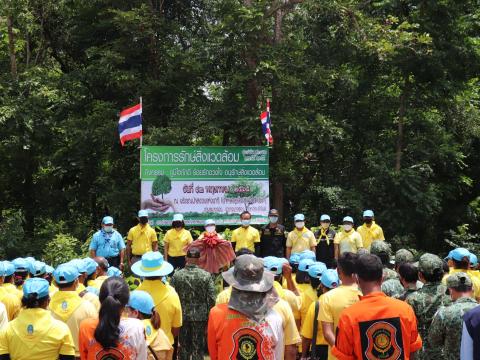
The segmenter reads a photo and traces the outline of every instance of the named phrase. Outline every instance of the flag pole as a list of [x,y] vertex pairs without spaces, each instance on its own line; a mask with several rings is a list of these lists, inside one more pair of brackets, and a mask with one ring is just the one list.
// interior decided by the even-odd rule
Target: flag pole
[[[270,121],[270,100],[271,99],[267,98],[267,109],[268,117],[268,121]],[[269,139],[267,137],[266,140],[267,147],[270,147]],[[271,123],[270,125],[270,132],[271,130]]]
[[[142,134],[140,138],[139,151],[140,152],[139,157],[139,170],[140,180],[141,178],[141,151],[143,143],[143,109],[142,96],[140,96],[140,103],[142,111],[142,116],[141,114],[142,120]],[[141,185],[141,180],[140,182],[140,187]]]

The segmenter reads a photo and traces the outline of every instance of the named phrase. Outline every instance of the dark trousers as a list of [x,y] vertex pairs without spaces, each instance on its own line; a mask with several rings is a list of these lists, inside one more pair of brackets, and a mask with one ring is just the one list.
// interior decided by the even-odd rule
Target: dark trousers
[[118,268],[119,268],[120,262],[120,255],[113,257],[107,257],[106,260],[108,261],[109,265],[110,266],[114,266]]
[[206,340],[205,331],[208,322],[198,321],[185,321],[182,326],[180,330],[179,343],[179,347],[178,356],[179,360],[204,360],[204,352]]
[[[328,345],[317,345],[316,348],[316,354],[313,358],[312,356],[310,358],[313,360],[327,360],[328,358]],[[311,355],[313,354],[309,354]]]
[[178,257],[169,256],[168,258],[168,262],[173,266],[175,270],[178,269],[182,269],[184,268],[186,263],[186,259],[185,256],[176,256]]

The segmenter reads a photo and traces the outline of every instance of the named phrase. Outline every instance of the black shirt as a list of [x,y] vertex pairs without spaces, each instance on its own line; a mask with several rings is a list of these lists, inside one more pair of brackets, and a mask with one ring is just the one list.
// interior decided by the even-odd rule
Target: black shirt
[[280,257],[285,257],[286,243],[285,229],[283,225],[277,224],[272,229],[268,223],[267,225],[262,228],[261,231],[260,253],[261,257],[271,256]]
[[314,234],[317,240],[316,253],[316,260],[324,263],[328,268],[332,268],[335,266],[334,257],[334,239],[336,232],[330,228],[326,231],[329,241],[327,245],[327,240],[325,235],[321,236],[321,229],[317,230]]

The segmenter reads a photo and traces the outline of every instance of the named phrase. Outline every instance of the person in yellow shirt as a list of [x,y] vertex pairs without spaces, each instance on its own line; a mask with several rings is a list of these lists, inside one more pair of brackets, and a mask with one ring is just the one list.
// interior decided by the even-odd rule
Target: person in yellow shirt
[[450,273],[444,275],[442,281],[443,285],[446,285],[446,280],[448,276],[454,273],[461,272],[465,272],[471,278],[473,286],[473,290],[474,296],[477,301],[480,301],[480,279],[476,276],[475,271],[470,270],[470,253],[467,249],[463,248],[457,248],[448,253],[451,258],[453,269],[450,269]]
[[3,356],[13,359],[46,360],[74,360],[75,356],[75,348],[71,333],[67,325],[60,321],[53,318],[51,314],[47,309],[49,302],[49,284],[47,280],[38,278],[33,278],[25,281],[23,288],[23,292],[24,296],[22,301],[24,307],[20,312],[17,318],[8,323],[7,327],[0,332],[0,357]]
[[286,254],[287,258],[289,259],[292,253],[299,253],[305,250],[310,250],[315,252],[316,246],[316,240],[314,235],[312,231],[305,227],[305,216],[302,214],[296,214],[294,217],[295,229],[288,234],[287,238],[286,247],[287,247]]
[[318,300],[318,293],[320,284],[320,280],[323,274],[327,269],[326,265],[321,262],[316,262],[309,266],[307,271],[309,278],[309,284],[307,288],[302,292],[300,297],[301,303],[300,313],[301,317],[301,322],[302,327],[306,319],[307,313],[309,309],[311,304]]
[[23,258],[17,258],[11,261],[15,268],[14,281],[14,283],[17,288],[17,289],[21,291],[24,281],[28,278],[29,272],[32,266],[30,262]]
[[160,327],[161,323],[160,315],[156,312],[153,299],[146,291],[136,290],[131,292],[128,304],[126,308],[129,317],[138,319],[142,321],[144,325],[147,344],[148,346],[148,360],[171,360],[173,356],[173,348],[168,338],[164,332]]
[[260,240],[260,236],[259,231],[250,225],[251,221],[251,215],[248,211],[244,211],[240,216],[242,226],[234,230],[231,237],[232,246],[237,253],[241,248],[246,248],[255,253],[259,253]]
[[175,214],[173,218],[172,229],[167,231],[164,237],[164,249],[165,261],[167,261],[176,269],[181,269],[185,267],[186,257],[186,253],[185,249],[193,240],[191,233],[187,230],[185,228],[184,218],[182,214]]
[[335,259],[338,259],[340,255],[346,252],[350,252],[357,253],[359,249],[364,248],[362,238],[358,232],[353,228],[354,222],[352,217],[347,216],[343,218],[343,230],[336,233],[334,240],[334,247]]
[[[323,334],[322,324],[318,317],[320,308],[319,301],[316,300],[309,304],[308,311],[302,324],[301,332],[302,338],[302,348],[306,350],[302,353],[302,358],[306,358],[309,354],[311,358],[324,360],[328,360],[328,344]],[[320,283],[320,290],[321,294],[320,299],[324,294],[338,286],[340,282],[337,271],[332,269],[326,269],[326,267],[321,276]],[[315,337],[315,343],[311,343]]]
[[357,254],[349,252],[345,252],[338,258],[337,270],[341,285],[322,295],[319,300],[319,312],[318,319],[322,324],[322,328],[325,339],[329,345],[329,352],[328,359],[331,360],[336,358],[331,354],[331,350],[335,343],[336,330],[341,312],[346,308],[359,301],[360,292],[354,277],[356,266]]
[[93,304],[86,300],[81,298],[76,291],[78,284],[79,273],[76,267],[70,264],[62,264],[57,267],[53,274],[56,283],[59,289],[52,297],[49,304],[49,308],[54,318],[63,322],[67,325],[71,332],[75,347],[75,353],[76,357],[80,357],[79,340],[79,332],[80,324],[83,320],[91,318],[97,318],[98,314]]
[[140,210],[138,213],[138,217],[139,223],[130,229],[127,236],[127,259],[130,266],[141,259],[142,255],[150,251],[158,251],[158,239],[155,231],[148,223],[148,210]]
[[99,289],[95,289],[95,293],[88,291],[93,289],[91,286],[88,290],[85,285],[87,282],[88,271],[90,268],[94,272],[96,272],[97,263],[91,258],[85,259],[74,259],[68,262],[67,264],[74,266],[77,270],[79,274],[78,279],[78,286],[76,287],[76,291],[81,298],[90,302],[94,307],[98,313],[100,306],[100,302],[98,296]]
[[109,266],[108,262],[105,258],[101,257],[95,257],[93,260],[95,261],[97,265],[96,270],[96,275],[94,279],[95,280],[89,280],[87,283],[88,286],[95,288],[99,290],[100,290],[101,287],[103,283],[108,277],[107,271],[108,271]]
[[132,272],[136,275],[145,279],[136,290],[146,291],[152,296],[156,310],[159,314],[161,319],[161,327],[167,336],[171,344],[174,345],[174,338],[178,337],[180,329],[182,325],[182,310],[179,297],[174,288],[162,281],[162,279],[173,272],[173,266],[165,261],[161,253],[157,251],[155,252],[148,252],[142,256],[141,261],[132,265]]
[[11,262],[7,261],[3,261],[2,263],[4,266],[4,274],[3,281],[1,277],[0,280],[0,288],[4,289],[9,293],[13,294],[18,297],[20,302],[23,296],[23,292],[22,291],[17,289],[17,288],[14,284],[14,279],[15,267]]
[[12,282],[11,277],[14,272],[14,267],[8,262],[0,262],[0,303],[4,304],[7,312],[8,320],[9,321],[13,320],[18,314],[22,306],[21,301],[21,297],[19,297],[18,291],[14,286],[10,288],[3,286],[6,276],[10,276],[9,282]]
[[372,242],[377,241],[384,241],[385,239],[384,235],[383,230],[374,220],[374,212],[371,210],[365,210],[363,213],[363,218],[364,224],[358,227],[357,231],[360,235],[362,237],[363,247],[369,250]]

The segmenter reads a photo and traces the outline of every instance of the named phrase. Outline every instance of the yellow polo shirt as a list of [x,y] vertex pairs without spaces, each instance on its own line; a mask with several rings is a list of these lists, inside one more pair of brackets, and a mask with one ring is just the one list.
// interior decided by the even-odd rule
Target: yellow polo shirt
[[302,292],[300,297],[301,303],[300,311],[301,319],[301,323],[303,324],[307,316],[307,312],[309,311],[310,305],[314,302],[318,300],[317,291],[318,290],[314,289],[308,284],[309,285],[306,289],[306,290]]
[[260,242],[260,235],[258,230],[251,226],[246,227],[248,228],[241,227],[237,228],[232,232],[231,241],[236,243],[235,251],[238,251],[243,248],[247,248],[253,252],[256,250],[254,244]]
[[369,250],[372,242],[375,241],[381,240],[385,240],[384,234],[382,229],[379,225],[374,222],[376,221],[372,221],[372,223],[370,227],[368,227],[366,223],[362,225],[357,228],[357,231],[360,235],[362,239],[363,245],[363,247]]
[[301,252],[305,250],[309,250],[316,245],[316,240],[313,232],[305,227],[301,231],[295,228],[293,231],[289,232],[287,237],[286,246],[290,248],[292,253],[297,253]]
[[289,305],[292,311],[295,320],[299,320],[300,318],[300,309],[301,305],[300,301],[300,297],[298,297],[291,291],[287,289],[283,289],[281,285],[281,284],[276,281],[274,281],[273,285],[278,294],[280,298],[286,301]]
[[75,355],[75,349],[73,340],[68,326],[64,323],[53,318],[50,311],[39,308],[33,309],[22,309],[16,319],[10,322],[5,329],[0,332],[0,355],[9,354],[12,359],[21,360],[57,360],[60,355]]
[[[167,360],[172,359],[173,353],[173,347],[170,343],[170,341],[162,329],[155,329],[152,324],[150,319],[144,319],[142,321],[144,325],[147,344],[153,351],[157,357],[158,360]],[[155,360],[153,354],[148,350],[148,360]]]
[[87,283],[87,285],[95,288],[99,290],[100,290],[101,287],[103,283],[108,277],[107,275],[101,275],[103,276],[99,276],[94,280],[89,280]]
[[363,248],[363,243],[362,238],[358,232],[353,229],[348,232],[343,231],[337,232],[334,239],[334,244],[339,244],[339,253],[341,254],[345,252],[350,252],[357,253],[358,249]]
[[22,306],[21,300],[20,299],[17,294],[9,292],[8,292],[6,288],[2,287],[0,287],[0,302],[4,304],[7,312],[8,318],[9,321],[13,320],[18,314]]
[[172,328],[178,328],[182,326],[182,310],[180,300],[177,293],[170,285],[166,285],[160,280],[144,280],[137,290],[142,290],[147,292],[152,296],[156,310],[159,314],[161,319],[161,328],[167,336],[172,345],[174,342],[174,338],[172,332]]
[[15,285],[11,283],[3,283],[2,285],[1,283],[1,288],[5,288],[8,292],[13,294],[17,296],[20,300],[23,298],[23,293],[22,291],[17,289]]
[[[308,305],[308,309],[302,322],[301,331],[302,336],[308,339],[313,339],[313,333],[315,310],[315,306],[316,300]],[[317,323],[317,328],[316,345],[329,345],[325,339],[323,334],[323,330],[321,322],[317,318],[318,325]]]
[[144,225],[138,224],[130,229],[127,236],[127,241],[131,241],[132,243],[131,247],[132,255],[139,256],[143,255],[147,252],[152,251],[152,243],[156,242],[158,241],[156,233],[154,229],[148,224]]
[[98,314],[93,304],[84,299],[81,298],[76,291],[57,291],[50,300],[49,308],[54,318],[63,322],[67,325],[71,332],[75,348],[75,356],[80,357],[79,346],[79,332],[80,322],[89,318],[97,318]]
[[183,249],[193,241],[191,232],[183,228],[179,231],[175,229],[171,229],[167,231],[164,237],[164,242],[168,244],[168,256],[176,257],[179,256],[185,256],[187,252]]

